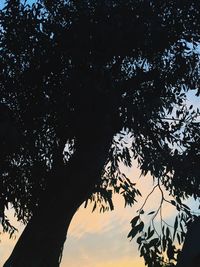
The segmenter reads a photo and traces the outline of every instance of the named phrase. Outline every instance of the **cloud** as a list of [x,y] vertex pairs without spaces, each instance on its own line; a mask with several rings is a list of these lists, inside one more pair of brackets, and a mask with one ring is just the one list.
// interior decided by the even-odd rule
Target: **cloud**
[[[136,211],[141,207],[142,203],[153,187],[153,181],[151,176],[141,177],[139,178],[140,173],[137,168],[132,168],[126,173],[129,178],[136,183],[137,188],[139,188],[143,196],[142,198],[138,196],[138,202],[132,207],[128,207],[124,208],[124,201],[122,197],[118,195],[114,195],[114,202],[115,208],[113,212],[100,213],[96,211],[92,213],[92,205],[85,210],[83,206],[79,208],[73,219],[70,226],[66,244],[63,253],[63,259],[60,267],[80,267],[110,267],[135,266],[140,267],[144,266],[143,259],[139,257],[138,247],[135,240],[131,241],[127,239],[127,235],[131,228],[130,222],[132,218],[136,216]],[[2,236],[2,242],[0,245],[0,267],[11,252],[16,240],[9,240],[7,236]],[[159,190],[156,190],[150,198],[146,207],[147,212],[157,207],[159,203],[160,195]],[[165,208],[163,215],[167,218],[173,216],[174,212],[170,206]],[[13,213],[9,211],[9,216],[16,226],[16,221],[13,217]],[[23,230],[22,226],[18,225]]]
[[126,267],[133,266],[136,262],[141,264],[134,265],[138,267],[142,266],[143,260],[139,258],[137,246],[134,242],[130,242],[127,238],[127,234],[122,231],[118,227],[117,222],[111,232],[95,233],[91,233],[83,236],[79,239],[70,236],[66,242],[61,267],[68,267],[66,266],[77,267],[81,266],[86,267],[95,267],[126,266]]
[[73,261],[63,261],[63,264],[62,262],[61,267],[68,267],[66,266],[75,267],[81,267],[79,266],[86,267],[134,267],[132,266],[140,267],[144,267],[144,263],[143,259],[136,259],[133,257],[118,259],[107,260],[98,262],[99,261],[94,261],[91,257],[87,255],[87,256],[84,261],[83,257],[80,262],[78,260],[77,262]]
[[110,231],[112,227],[111,222],[113,218],[113,216],[112,212],[105,213],[91,212],[91,208],[89,205],[87,209],[86,209],[82,206],[81,206],[73,218],[69,228],[68,235],[76,238],[80,238],[84,235],[91,234],[89,233],[105,232]]

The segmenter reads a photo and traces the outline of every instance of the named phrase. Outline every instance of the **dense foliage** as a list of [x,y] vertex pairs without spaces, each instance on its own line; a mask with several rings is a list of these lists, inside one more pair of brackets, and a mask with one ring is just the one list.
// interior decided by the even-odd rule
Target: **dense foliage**
[[[31,6],[18,0],[7,0],[5,7],[0,12],[0,66],[1,70],[0,75],[0,141],[1,145],[0,158],[1,163],[0,196],[0,213],[4,229],[12,234],[14,230],[5,215],[5,208],[11,203],[18,219],[27,222],[34,213],[46,188],[51,181],[50,176],[52,170],[60,166],[62,159],[67,166],[71,156],[83,141],[88,144],[98,142],[98,138],[107,138],[107,128],[112,127],[113,140],[101,180],[95,186],[92,197],[95,209],[100,202],[100,209],[113,208],[112,193],[119,193],[123,195],[126,203],[132,205],[140,193],[132,182],[120,171],[120,164],[131,167],[134,159],[145,176],[148,172],[155,178],[155,186],[163,192],[164,187],[175,199],[170,202],[180,211],[175,220],[173,233],[164,223],[160,236],[152,224],[146,229],[142,220],[143,208],[138,211],[138,215],[131,221],[132,229],[128,236],[133,238],[137,233],[141,233],[137,240],[141,254],[149,266],[158,266],[165,251],[169,260],[173,260],[176,252],[173,242],[183,243],[185,226],[191,218],[191,214],[187,206],[183,205],[182,200],[190,196],[199,198],[199,162],[200,152],[199,110],[189,105],[187,99],[192,89],[197,97],[200,93],[199,82],[199,63],[200,3],[196,1],[133,0],[127,1],[89,1],[39,0]],[[154,219],[161,210],[162,202],[167,201],[163,196],[159,210],[150,214]],[[63,185],[67,187],[68,181]]]

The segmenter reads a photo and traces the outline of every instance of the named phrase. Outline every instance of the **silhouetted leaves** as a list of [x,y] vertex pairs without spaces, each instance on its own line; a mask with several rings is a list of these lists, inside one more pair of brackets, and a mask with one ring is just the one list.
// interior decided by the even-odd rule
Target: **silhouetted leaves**
[[[151,174],[174,198],[171,203],[182,214],[175,220],[173,233],[166,225],[162,231],[163,237],[157,236],[154,228],[149,229],[145,237],[145,227],[140,217],[147,213],[141,208],[138,215],[132,222],[132,228],[128,236],[132,238],[139,233],[143,236],[137,239],[141,253],[148,265],[156,267],[162,257],[160,249],[161,244],[171,260],[175,254],[172,239],[182,243],[184,238],[184,229],[181,223],[186,224],[190,217],[190,211],[181,200],[192,195],[196,200],[199,196],[200,125],[199,120],[200,113],[198,108],[187,103],[187,97],[193,89],[197,97],[200,93],[199,80],[199,44],[200,24],[199,15],[200,3],[196,1],[118,1],[49,1],[37,0],[33,5],[24,4],[19,1],[7,0],[5,8],[0,11],[0,84],[0,105],[8,110],[9,116],[4,116],[0,109],[0,161],[1,165],[0,196],[1,203],[0,216],[4,218],[4,209],[11,203],[18,219],[27,222],[35,212],[46,188],[56,186],[77,188],[79,181],[60,179],[52,182],[51,173],[62,165],[68,165],[73,154],[78,152],[80,147],[84,148],[86,160],[90,146],[97,144],[99,140],[113,138],[102,175],[93,188],[93,193],[89,199],[94,202],[93,210],[99,208],[102,212],[114,208],[112,198],[115,192],[123,196],[126,205],[132,205],[141,194],[132,181],[122,173],[121,166],[130,167],[136,162],[143,175]],[[4,230],[10,231],[9,221],[4,220]],[[152,211],[147,214],[154,219],[158,213]],[[98,150],[92,156],[100,160]],[[63,155],[63,148],[68,146]]]

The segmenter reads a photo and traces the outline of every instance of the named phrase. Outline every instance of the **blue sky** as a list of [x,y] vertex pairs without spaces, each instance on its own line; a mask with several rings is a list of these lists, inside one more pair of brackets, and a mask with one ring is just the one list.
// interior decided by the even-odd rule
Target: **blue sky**
[[2,0],[0,2],[0,9],[2,9],[4,5],[4,2],[6,1]]
[[[0,0],[0,9],[4,7],[3,6],[5,5],[6,0]],[[36,1],[32,0],[27,0],[27,3],[31,4],[32,3]],[[25,0],[21,0],[22,4],[24,1]]]

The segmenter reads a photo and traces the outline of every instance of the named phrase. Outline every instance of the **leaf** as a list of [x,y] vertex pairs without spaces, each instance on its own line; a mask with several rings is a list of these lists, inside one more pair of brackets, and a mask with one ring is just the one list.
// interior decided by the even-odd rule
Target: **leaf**
[[132,240],[135,236],[136,236],[139,231],[140,233],[140,224],[138,225],[133,228],[132,229],[129,233],[127,237],[129,238],[130,236]]
[[190,209],[188,206],[183,203],[182,202],[182,206],[187,210],[191,210]]
[[88,204],[88,199],[87,199],[84,204],[84,208],[86,208]]
[[158,244],[159,238],[155,238],[151,240],[148,245],[149,247],[156,246],[157,242]]
[[92,211],[93,213],[95,209],[96,209],[97,205],[96,201],[95,201]]
[[141,243],[143,239],[140,235],[137,239],[137,243],[140,244],[141,244]]
[[173,247],[172,243],[168,243],[167,255],[169,259],[169,260],[174,259],[174,255],[175,251],[174,250],[174,245]]
[[181,244],[181,239],[179,233],[177,233],[177,239],[180,246]]
[[176,206],[176,202],[173,200],[171,200],[171,204],[175,206]]
[[174,240],[177,229],[178,225],[178,217],[176,217],[174,225],[174,227],[173,240]]
[[144,227],[144,223],[142,222],[138,225],[139,227],[139,232],[143,232],[142,231]]
[[154,234],[154,230],[153,230],[149,232],[147,236],[147,239],[150,239]]
[[170,233],[170,231],[168,227],[166,229],[166,239],[169,239]]
[[134,227],[136,225],[139,218],[139,216],[137,216],[133,218],[130,223],[131,223],[132,227]]
[[151,215],[155,213],[155,211],[152,211],[147,214],[147,215]]
[[165,236],[163,236],[163,241],[162,239],[163,247],[164,252],[166,249],[166,244],[167,244]]

